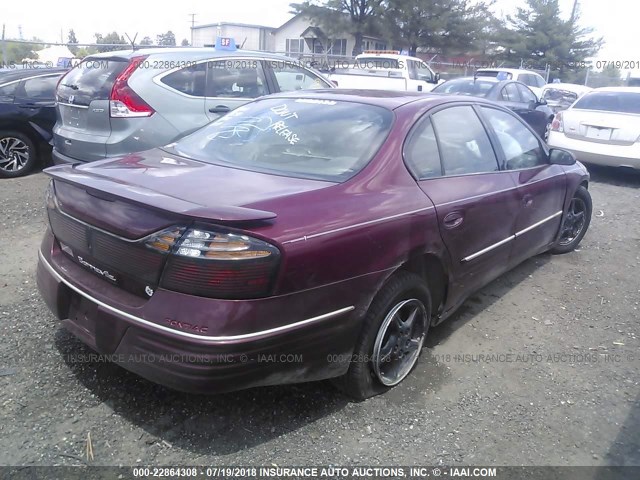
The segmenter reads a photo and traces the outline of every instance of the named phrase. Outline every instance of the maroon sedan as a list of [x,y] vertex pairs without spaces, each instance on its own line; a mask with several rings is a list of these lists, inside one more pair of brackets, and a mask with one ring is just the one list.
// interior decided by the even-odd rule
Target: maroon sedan
[[591,212],[587,170],[568,152],[549,148],[513,112],[483,99],[387,92],[326,90],[275,95],[249,103],[176,143],[139,154],[77,166],[52,167],[45,171],[53,178],[46,198],[50,226],[39,252],[38,283],[42,295],[63,326],[94,349],[147,379],[181,390],[214,393],[258,386],[334,378],[346,392],[363,399],[400,383],[415,365],[429,328],[446,319],[470,294],[527,258],[545,251],[569,252],[577,246],[588,228]]

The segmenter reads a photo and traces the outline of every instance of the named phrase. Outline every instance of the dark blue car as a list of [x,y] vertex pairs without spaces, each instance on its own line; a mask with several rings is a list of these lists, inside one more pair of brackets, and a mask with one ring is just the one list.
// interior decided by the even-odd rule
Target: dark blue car
[[499,103],[512,110],[520,116],[546,141],[551,123],[554,115],[552,109],[548,107],[545,100],[538,100],[536,96],[531,89],[521,82],[512,80],[503,80],[492,77],[463,77],[446,81],[435,88],[432,92],[461,95],[468,95],[485,98]]
[[52,69],[38,68],[17,68],[15,69],[0,70],[0,178],[18,177],[31,171],[42,158],[49,154],[51,149],[49,142],[52,137],[52,130],[56,120],[55,105],[55,88],[61,76],[69,70],[61,68]]

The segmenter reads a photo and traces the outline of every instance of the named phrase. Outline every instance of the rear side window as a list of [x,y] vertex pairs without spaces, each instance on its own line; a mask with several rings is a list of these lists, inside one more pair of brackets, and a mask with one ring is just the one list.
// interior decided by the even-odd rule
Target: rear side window
[[14,96],[18,82],[14,82],[16,83],[12,83],[2,86],[0,86],[0,97],[4,97],[5,98]]
[[431,178],[442,176],[442,170],[437,142],[432,124],[428,117],[416,126],[404,148],[404,155],[407,165],[417,178],[421,180]]
[[36,100],[55,100],[55,92],[56,86],[60,77],[58,74],[54,76],[38,77],[25,80],[24,85],[24,92],[26,97]]
[[92,100],[108,100],[114,83],[119,74],[125,69],[128,64],[127,60],[96,59],[94,60],[86,60],[82,62],[65,76],[60,83],[57,90],[57,100],[62,103],[70,103],[88,106]]
[[499,170],[498,163],[487,133],[474,110],[471,106],[450,107],[432,115],[432,120],[439,143],[443,166],[445,175],[460,175],[477,173],[494,172]]
[[208,76],[205,93],[207,97],[244,98],[252,99],[264,95],[268,94],[265,78],[261,62],[256,60],[243,60],[228,60],[212,61],[207,63]]
[[596,92],[589,93],[580,98],[573,106],[574,109],[581,109],[636,114],[640,114],[640,93],[624,92]]
[[330,86],[317,75],[301,67],[294,65],[289,62],[275,61],[271,61],[270,64],[281,92],[325,88]]
[[205,97],[206,75],[206,63],[200,63],[184,68],[180,69],[163,77],[160,81],[167,86],[187,95],[198,97]]

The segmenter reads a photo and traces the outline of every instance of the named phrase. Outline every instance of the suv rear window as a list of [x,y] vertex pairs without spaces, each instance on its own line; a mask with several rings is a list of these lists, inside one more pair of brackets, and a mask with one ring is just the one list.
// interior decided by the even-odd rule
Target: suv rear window
[[393,112],[384,108],[371,105],[313,98],[276,98],[256,101],[240,107],[173,145],[179,155],[208,163],[265,173],[295,177],[341,182],[355,175],[370,161],[386,138],[393,122]]
[[574,104],[573,108],[578,109],[593,110],[624,113],[636,114],[640,114],[640,93],[624,92],[598,92],[586,94],[582,97]]
[[[108,100],[115,80],[118,76],[128,65],[128,61],[124,59],[86,59],[68,73],[62,80],[58,86],[57,92],[57,101],[64,103],[70,103],[88,106],[92,100]],[[73,102],[68,101],[73,95]]]

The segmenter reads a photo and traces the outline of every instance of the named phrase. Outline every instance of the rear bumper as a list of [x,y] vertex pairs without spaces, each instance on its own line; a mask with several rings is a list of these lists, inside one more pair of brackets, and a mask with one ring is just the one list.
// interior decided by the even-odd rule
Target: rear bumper
[[551,132],[548,141],[549,146],[563,148],[572,152],[580,162],[607,166],[620,167],[628,167],[636,169],[640,169],[640,143],[636,143],[626,146],[584,141],[570,138],[559,132]]
[[52,154],[52,160],[54,165],[65,165],[69,164],[84,163],[79,160],[62,154],[53,147]]
[[[329,304],[323,299],[322,315],[309,299],[291,297],[308,296],[310,292],[302,292],[277,299],[278,309],[266,304],[273,303],[274,299],[254,300],[250,309],[248,302],[205,299],[211,312],[235,312],[233,319],[221,319],[221,324],[243,324],[243,317],[263,311],[265,315],[265,327],[269,323],[266,317],[276,311],[291,318],[280,326],[238,333],[210,332],[204,334],[179,330],[164,322],[165,318],[152,318],[142,299],[136,308],[120,308],[103,294],[116,288],[86,271],[55,249],[52,236],[47,231],[39,256],[37,282],[42,297],[64,327],[90,347],[125,368],[151,381],[182,391],[201,393],[217,393],[259,386],[319,380],[339,376],[345,372],[360,328],[362,307],[355,304],[344,304],[345,297],[337,292],[366,286],[359,280],[354,285],[328,286],[316,290],[329,289],[325,294],[337,299]],[[199,298],[180,294],[187,303],[181,303],[184,311]],[[306,313],[293,306],[301,302],[312,307]],[[196,318],[204,312],[187,311],[185,318]],[[91,285],[101,285],[101,290],[94,290]],[[311,292],[315,295],[325,296],[320,292]]]

